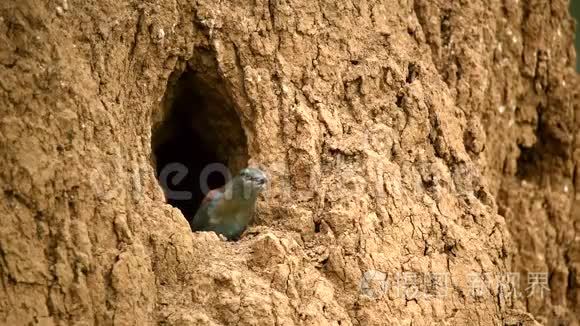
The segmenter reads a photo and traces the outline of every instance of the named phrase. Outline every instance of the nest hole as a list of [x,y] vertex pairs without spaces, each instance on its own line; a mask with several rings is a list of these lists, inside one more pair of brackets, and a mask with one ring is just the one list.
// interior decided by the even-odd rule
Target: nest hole
[[[201,183],[205,183],[211,190],[224,185],[228,176],[224,173],[214,172],[207,175],[207,171],[215,170],[208,166],[216,163],[226,167],[232,175],[236,173],[247,164],[248,158],[246,137],[236,110],[230,97],[226,93],[218,77],[208,75],[191,68],[187,68],[180,72],[175,72],[170,78],[158,116],[153,118],[152,137],[152,148],[157,179],[164,192],[167,203],[181,210],[190,224],[205,195]],[[205,175],[201,173],[207,167]]]

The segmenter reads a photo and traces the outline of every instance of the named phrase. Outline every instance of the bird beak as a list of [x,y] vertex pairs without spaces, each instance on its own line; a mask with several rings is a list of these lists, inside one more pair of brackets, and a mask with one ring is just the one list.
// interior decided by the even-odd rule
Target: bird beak
[[258,177],[255,182],[257,182],[255,183],[261,187],[259,188],[264,188],[268,181],[268,179],[264,176],[260,176],[262,177]]

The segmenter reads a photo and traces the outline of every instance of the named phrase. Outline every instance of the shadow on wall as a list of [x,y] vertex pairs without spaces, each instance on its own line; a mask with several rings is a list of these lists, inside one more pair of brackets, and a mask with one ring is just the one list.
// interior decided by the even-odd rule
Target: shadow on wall
[[571,0],[571,3],[570,8],[571,14],[576,21],[575,43],[576,55],[576,68],[577,72],[580,72],[580,35],[579,31],[580,25],[580,0]]

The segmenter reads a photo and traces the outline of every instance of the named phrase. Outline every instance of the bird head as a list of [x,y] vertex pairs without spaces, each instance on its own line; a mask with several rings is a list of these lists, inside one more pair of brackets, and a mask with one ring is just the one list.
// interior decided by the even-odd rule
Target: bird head
[[268,180],[264,172],[257,168],[248,167],[241,170],[239,174],[239,178],[240,178],[243,184],[245,190],[249,190],[253,193],[262,192],[265,188]]

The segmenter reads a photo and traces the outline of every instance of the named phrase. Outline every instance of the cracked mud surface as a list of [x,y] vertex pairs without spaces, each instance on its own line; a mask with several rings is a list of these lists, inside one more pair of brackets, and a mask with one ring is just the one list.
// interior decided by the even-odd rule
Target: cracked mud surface
[[[580,312],[579,168],[580,83],[574,71],[573,26],[565,1],[493,1],[461,4],[444,1],[384,2],[232,1],[107,1],[85,4],[63,0],[47,2],[27,0],[0,4],[0,127],[0,281],[0,324],[316,325],[561,325],[578,325]],[[236,110],[248,145],[240,154],[269,173],[272,185],[258,203],[256,223],[239,242],[224,242],[212,233],[192,233],[181,211],[167,204],[155,176],[152,134],[166,113],[164,102],[173,72],[193,69],[202,81]],[[527,272],[549,272],[548,296],[513,298],[491,280],[510,271],[522,273],[520,288],[525,288]],[[362,292],[361,283],[370,270],[392,286]],[[446,295],[436,296],[434,283],[414,279],[446,274]],[[419,291],[402,291],[394,285],[400,275],[408,276]],[[470,292],[473,275],[484,275],[479,293]]]

